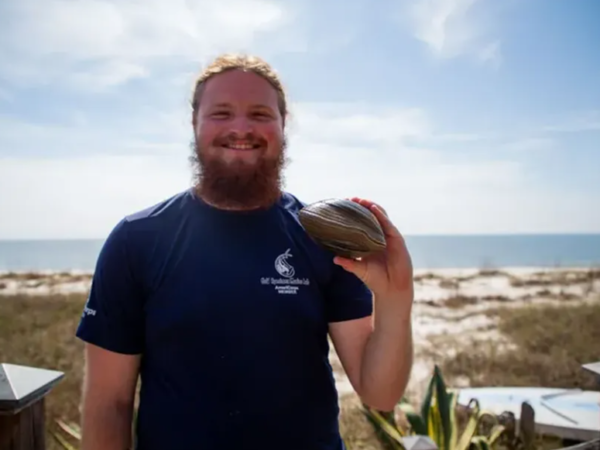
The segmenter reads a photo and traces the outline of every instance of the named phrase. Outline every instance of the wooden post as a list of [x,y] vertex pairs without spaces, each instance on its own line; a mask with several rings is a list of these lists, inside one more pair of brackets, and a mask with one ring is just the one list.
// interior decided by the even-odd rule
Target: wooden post
[[522,443],[525,449],[529,450],[534,448],[535,432],[535,412],[532,406],[527,402],[522,402],[521,406],[521,410],[519,424],[519,434]]
[[402,444],[405,450],[438,450],[438,446],[429,436],[421,435],[412,435],[410,436],[405,436],[401,438]]
[[52,388],[64,377],[64,373],[50,370],[10,364],[0,364],[0,450],[46,450],[45,433],[45,397]]
[[591,373],[595,375],[597,384],[600,386],[600,361],[595,362],[582,365],[582,368]]

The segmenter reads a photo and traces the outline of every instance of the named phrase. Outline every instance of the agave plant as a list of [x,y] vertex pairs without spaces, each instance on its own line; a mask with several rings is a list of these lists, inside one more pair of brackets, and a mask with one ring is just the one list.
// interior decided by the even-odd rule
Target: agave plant
[[[56,420],[56,423],[59,429],[61,429],[63,433],[69,436],[73,439],[77,441],[81,441],[81,432],[80,428],[77,424],[73,423],[68,424],[61,420]],[[53,431],[52,433],[53,437],[57,440],[60,446],[66,450],[77,450],[77,447],[71,445],[67,439],[63,434]]]
[[[61,432],[53,431],[52,434],[55,439],[61,447],[66,450],[76,450],[79,448],[72,445],[67,437],[81,443],[81,431],[80,426],[73,422],[67,423],[63,420],[57,419],[55,421]],[[138,411],[136,406],[133,412],[133,424],[137,423],[137,415]],[[135,433],[133,436],[133,448],[135,448]]]
[[[505,427],[492,412],[482,411],[477,400],[472,398],[467,407],[468,417],[467,423],[460,437],[456,411],[458,396],[456,392],[448,391],[441,373],[440,368],[436,365],[423,400],[418,412],[404,397],[399,404],[399,408],[404,414],[409,425],[406,429],[402,429],[395,421],[393,413],[383,413],[367,406],[363,405],[363,412],[372,424],[380,438],[388,448],[395,450],[404,450],[403,438],[409,436],[427,436],[436,444],[439,450],[468,450],[472,448],[480,450],[489,450],[495,444],[505,431]],[[492,423],[491,431],[487,434],[479,434],[483,419],[490,419]]]

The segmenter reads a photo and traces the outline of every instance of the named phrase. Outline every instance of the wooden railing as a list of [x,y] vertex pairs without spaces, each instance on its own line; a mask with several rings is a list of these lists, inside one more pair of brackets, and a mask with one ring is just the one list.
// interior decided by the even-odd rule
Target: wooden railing
[[46,450],[45,433],[45,397],[56,384],[62,380],[64,373],[56,371],[10,364],[0,364],[0,450]]

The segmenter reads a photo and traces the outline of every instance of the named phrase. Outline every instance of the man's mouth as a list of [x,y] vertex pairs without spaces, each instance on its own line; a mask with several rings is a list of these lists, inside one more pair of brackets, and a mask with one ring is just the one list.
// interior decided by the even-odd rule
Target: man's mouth
[[227,142],[222,145],[222,147],[230,150],[245,151],[252,150],[256,150],[262,147],[263,146],[259,143],[250,143],[246,142],[242,143],[237,143]]

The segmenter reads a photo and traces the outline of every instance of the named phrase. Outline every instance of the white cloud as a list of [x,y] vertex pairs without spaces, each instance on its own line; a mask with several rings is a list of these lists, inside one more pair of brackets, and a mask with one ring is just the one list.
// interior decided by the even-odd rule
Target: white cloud
[[431,131],[431,125],[425,111],[415,108],[402,109],[397,107],[374,105],[358,102],[340,103],[302,103],[294,107],[292,125],[293,132],[298,127],[297,134],[322,143],[339,142],[354,146],[364,143],[372,144],[374,140],[379,144],[398,145],[411,138],[427,136]]
[[507,150],[519,152],[523,152],[540,151],[551,149],[557,147],[557,142],[553,139],[549,138],[533,137],[527,137],[512,141],[504,145],[503,148]]
[[105,237],[112,226],[125,215],[159,201],[168,195],[189,185],[189,176],[186,172],[187,164],[184,156],[175,154],[168,157],[147,155],[74,157],[67,159],[45,158],[26,159],[22,158],[0,158],[0,191],[14,193],[0,197],[3,219],[0,223],[0,238],[74,238]]
[[[494,159],[460,159],[459,154],[427,146],[437,127],[425,111],[384,108],[349,103],[341,105],[293,104],[294,120],[290,138],[291,163],[286,172],[287,188],[307,202],[329,197],[362,196],[382,203],[403,233],[468,233],[596,231],[600,214],[591,195],[583,196],[539,186],[519,157],[519,152],[496,152]],[[42,148],[38,155],[0,158],[0,191],[13,194],[0,196],[0,238],[67,238],[104,237],[122,216],[155,203],[191,185],[191,173],[188,163],[190,131],[184,121],[184,113],[165,111],[160,114],[147,114],[130,118],[120,128],[110,129],[94,122],[96,135],[91,135],[92,127],[53,127],[33,126],[13,121],[9,127],[0,127],[0,147],[9,136],[25,135]],[[100,137],[97,151],[82,151],[59,158],[43,156],[44,142],[77,146]],[[158,140],[148,132],[153,129],[160,130]],[[111,152],[100,152],[101,146]]]
[[[74,108],[68,102],[52,104],[54,126],[40,119],[27,121],[16,115],[0,114],[0,191],[11,195],[0,195],[0,238],[67,238],[104,237],[122,216],[155,203],[190,185],[191,175],[187,160],[191,134],[187,101],[193,74],[205,59],[222,50],[249,50],[270,58],[279,52],[306,51],[318,56],[336,46],[347,44],[353,38],[366,2],[352,3],[336,25],[329,22],[337,7],[293,0],[285,3],[274,0],[172,1],[106,0],[6,0],[0,3],[0,17],[9,17],[0,36],[0,78],[27,87],[38,85],[103,90],[140,78],[148,85],[145,91],[123,90],[119,96],[102,96],[97,104],[82,96]],[[577,195],[537,184],[540,180],[530,177],[526,154],[558,144],[544,135],[515,131],[511,135],[463,130],[442,134],[427,110],[361,102],[339,103],[300,103],[292,105],[290,154],[293,162],[286,172],[287,188],[307,202],[334,196],[363,196],[381,202],[404,233],[597,231],[600,213],[591,195]],[[486,9],[476,9],[485,0],[434,0],[412,4],[409,17],[416,36],[442,58],[466,56],[497,66],[502,60],[500,40],[488,33],[492,24],[487,21],[491,0],[487,0]],[[598,130],[597,112],[559,122],[545,131]],[[0,90],[0,100],[10,102],[13,92]],[[41,104],[34,117],[44,117],[47,105]]]
[[[164,1],[160,0],[81,0],[76,2],[68,0],[9,0],[0,7],[0,13],[9,18],[0,38],[0,76],[25,86],[34,83],[61,83],[88,86],[98,83],[100,87],[116,85],[135,78],[146,77],[151,69],[163,70],[166,64],[178,69],[180,64],[191,63],[196,66],[217,52],[228,50],[245,51],[258,46],[265,52],[288,49],[303,45],[302,40],[292,25],[300,9],[296,10],[293,3],[286,4],[272,0],[222,0],[218,2],[207,0],[192,2],[181,0]],[[273,33],[277,33],[278,39],[272,39]]]
[[[403,5],[401,22],[411,31],[415,38],[426,44],[434,55],[443,59],[449,59],[469,55],[474,57],[483,63],[498,67],[502,61],[501,50],[501,43],[499,39],[494,39],[489,36],[491,25],[489,18],[489,12],[490,0],[410,0]],[[484,2],[486,7],[478,9]]]
[[480,61],[484,64],[489,64],[496,68],[500,66],[502,62],[501,48],[501,44],[499,40],[496,40],[486,45],[479,53],[479,57]]
[[561,133],[573,133],[585,131],[600,131],[600,110],[590,110],[588,111],[580,112],[563,115],[563,117],[554,119],[554,123],[542,127],[543,131]]

